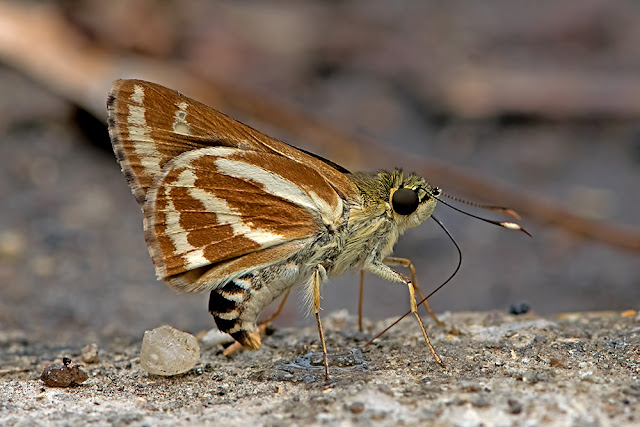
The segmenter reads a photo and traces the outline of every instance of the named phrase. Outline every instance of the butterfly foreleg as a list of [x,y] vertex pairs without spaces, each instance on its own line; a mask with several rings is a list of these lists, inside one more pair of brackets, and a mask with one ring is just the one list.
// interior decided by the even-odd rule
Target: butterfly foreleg
[[382,262],[378,261],[372,261],[366,265],[365,269],[370,272],[389,281],[404,283],[408,286],[410,301],[411,312],[413,313],[422,332],[425,342],[439,364],[444,367],[444,364],[441,359],[437,354],[430,341],[425,328],[419,315],[417,312],[417,304],[415,296],[415,288],[411,280],[404,275],[394,270]]
[[[421,300],[425,299],[424,295],[418,285],[416,273],[413,263],[409,259],[405,258],[393,257],[385,257],[382,262],[388,266],[397,265],[409,268],[412,283]],[[438,326],[444,326],[444,322],[440,321],[429,305],[428,301],[425,300],[424,305],[430,316]]]

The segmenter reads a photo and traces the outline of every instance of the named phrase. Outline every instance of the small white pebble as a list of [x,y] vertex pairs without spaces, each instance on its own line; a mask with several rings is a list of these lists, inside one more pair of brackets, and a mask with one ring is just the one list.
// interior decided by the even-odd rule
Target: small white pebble
[[87,345],[82,349],[81,354],[81,358],[84,363],[95,363],[99,361],[99,353],[98,346],[95,342]]
[[169,376],[183,373],[193,368],[198,362],[200,358],[200,349],[196,338],[192,335],[178,330],[168,325],[164,325],[151,331],[146,331],[144,335],[140,356],[140,363],[143,369],[152,374]]

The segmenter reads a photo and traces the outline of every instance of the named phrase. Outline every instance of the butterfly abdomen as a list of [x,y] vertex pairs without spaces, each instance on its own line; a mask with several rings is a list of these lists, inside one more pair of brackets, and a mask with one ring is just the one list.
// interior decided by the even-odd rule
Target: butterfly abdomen
[[261,342],[257,324],[257,318],[261,311],[275,299],[292,286],[298,282],[299,268],[295,263],[288,262],[274,265],[248,273],[229,281],[223,285],[212,290],[210,294],[209,309],[220,331],[229,334],[247,349],[255,350],[260,348]]
[[245,347],[249,349],[259,349],[261,344],[260,337],[256,330],[255,320],[247,322],[240,319],[241,315],[245,310],[245,303],[251,299],[251,292],[250,285],[252,276],[243,276],[243,277],[230,281],[221,288],[212,290],[210,294],[209,305],[209,311],[212,315],[220,331],[230,334],[233,338]]

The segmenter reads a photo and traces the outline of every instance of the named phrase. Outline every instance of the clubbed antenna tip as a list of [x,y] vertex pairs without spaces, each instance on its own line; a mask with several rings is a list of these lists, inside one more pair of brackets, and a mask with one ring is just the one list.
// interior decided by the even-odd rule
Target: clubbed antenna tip
[[[491,224],[497,225],[508,229],[521,231],[530,237],[532,237],[532,235],[517,223],[496,221],[484,218],[464,211],[448,203],[441,199],[438,199],[438,201],[455,210],[469,216]],[[517,212],[512,209],[504,207],[474,203],[443,193],[441,194],[452,200],[472,206],[512,216],[517,219],[521,219]]]
[[[526,230],[518,224],[513,222],[498,222],[497,225],[499,225],[508,229],[521,231],[530,237],[532,237],[532,235]],[[488,220],[488,221],[492,222],[489,220]]]

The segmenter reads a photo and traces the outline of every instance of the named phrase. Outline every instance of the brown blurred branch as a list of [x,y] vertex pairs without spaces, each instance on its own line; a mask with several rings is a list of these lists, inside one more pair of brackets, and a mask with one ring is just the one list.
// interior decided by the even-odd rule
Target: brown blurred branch
[[[161,63],[148,58],[132,57],[123,58],[93,45],[76,32],[54,9],[47,6],[25,7],[10,3],[0,3],[0,58],[4,61],[101,118],[106,116],[105,99],[112,81],[117,78],[143,78],[174,87],[200,100],[225,110],[232,109],[286,130],[295,137],[313,144],[318,152],[330,152],[333,158],[349,167],[359,166],[361,159],[382,158],[387,165],[400,165],[421,173],[434,183],[446,184],[446,188],[508,205],[532,220],[557,227],[573,234],[631,252],[640,252],[640,231],[616,224],[591,220],[575,214],[556,203],[535,193],[512,187],[479,176],[468,170],[425,157],[403,156],[392,150],[354,136],[321,122],[298,110],[275,103],[257,93],[199,78],[178,64]],[[640,113],[640,108],[635,104],[634,114]],[[537,87],[536,82],[529,82],[527,86]],[[636,87],[640,87],[640,81],[634,81]]]
[[[449,109],[464,117],[476,118],[489,117],[504,113],[530,115],[555,119],[570,119],[590,117],[609,117],[619,119],[637,118],[640,114],[640,80],[635,70],[616,70],[614,74],[601,70],[577,69],[539,65],[535,70],[491,67],[473,67],[467,66],[451,66],[439,74],[437,85],[440,101]],[[433,87],[423,88],[423,92],[431,92]]]

